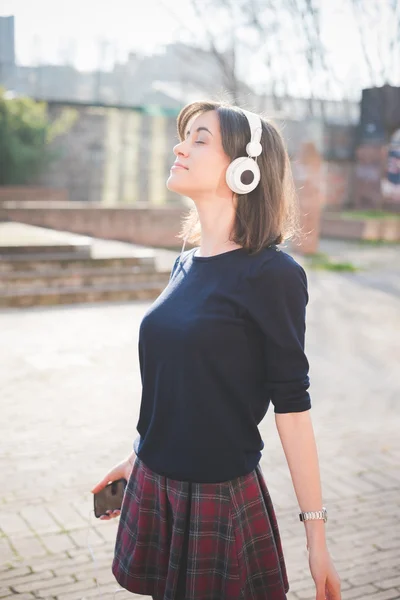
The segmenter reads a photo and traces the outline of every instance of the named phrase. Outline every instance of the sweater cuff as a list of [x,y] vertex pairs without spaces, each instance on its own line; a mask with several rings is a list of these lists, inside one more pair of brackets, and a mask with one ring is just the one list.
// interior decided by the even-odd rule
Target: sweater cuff
[[270,399],[274,407],[274,412],[283,414],[284,413],[301,412],[311,409],[311,399],[308,390],[310,383],[309,378],[307,375],[304,379],[288,382],[274,382],[274,384],[269,386]]
[[281,414],[303,412],[311,409],[311,401],[308,395],[294,402],[288,403],[281,403],[274,406],[274,412],[277,414]]
[[140,435],[134,440],[133,447],[135,453],[138,454],[138,450],[140,443],[141,438]]

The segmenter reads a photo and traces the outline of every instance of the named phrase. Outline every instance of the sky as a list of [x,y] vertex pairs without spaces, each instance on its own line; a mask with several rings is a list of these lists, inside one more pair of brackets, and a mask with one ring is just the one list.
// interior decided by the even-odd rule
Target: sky
[[[72,63],[81,70],[94,70],[101,64],[106,68],[111,68],[114,62],[124,62],[130,50],[147,55],[162,50],[163,46],[179,38],[185,41],[197,41],[202,34],[202,29],[191,10],[189,0],[69,0],[65,3],[55,0],[0,0],[0,15],[14,15],[16,20],[16,51],[18,64]],[[337,75],[346,85],[359,87],[367,84],[355,21],[350,13],[344,9],[347,0],[321,0],[324,37]],[[264,78],[266,70],[255,54],[241,57],[251,83]],[[290,45],[295,37],[295,33],[283,42]],[[400,75],[400,59],[398,69]]]
[[[158,0],[149,0],[141,1],[139,10],[137,0],[79,0],[69,0],[65,3],[55,0],[0,0],[0,16],[14,14],[16,30],[16,47],[17,61],[21,64],[37,64],[41,61],[51,63],[62,63],[70,57],[80,70],[93,70],[98,64],[103,51],[106,61],[123,60],[131,49],[146,53],[150,53],[175,39],[179,25],[168,8],[163,8],[163,3]],[[186,19],[189,15],[186,1],[174,0],[173,7],[179,17]],[[112,40],[108,47],[101,50],[100,40]]]

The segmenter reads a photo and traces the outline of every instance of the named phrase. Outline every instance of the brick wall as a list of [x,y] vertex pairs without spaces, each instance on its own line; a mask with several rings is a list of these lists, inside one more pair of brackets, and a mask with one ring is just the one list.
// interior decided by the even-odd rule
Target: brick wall
[[[167,189],[165,183],[168,177],[170,167],[174,160],[173,147],[177,142],[176,122],[175,117],[150,116],[128,108],[97,107],[84,105],[73,107],[77,112],[77,119],[69,131],[55,140],[54,144],[59,156],[41,178],[39,183],[45,186],[67,189],[71,201],[98,202],[108,206],[131,205],[145,203],[150,206],[167,205],[182,205],[181,199]],[[352,201],[353,140],[355,127],[328,125],[315,119],[299,121],[274,119],[281,131],[294,162],[300,147],[307,142],[312,142],[325,161],[326,183],[323,203],[332,206],[339,206]],[[63,105],[49,103],[49,114],[55,119],[63,109]]]
[[[108,206],[146,202],[150,205],[169,204],[180,204],[180,198],[166,188],[165,183],[168,177],[170,168],[175,158],[172,151],[173,146],[177,141],[175,118],[145,115],[137,111],[126,108],[83,106],[73,106],[78,116],[69,131],[55,139],[53,145],[58,157],[39,179],[41,185],[67,188],[71,201],[100,202]],[[49,102],[49,115],[53,120],[59,116],[64,106]]]
[[400,220],[387,218],[366,218],[362,219],[346,218],[341,217],[330,214],[324,214],[321,220],[321,237],[355,240],[381,240],[393,242],[400,242]]
[[179,247],[182,243],[176,236],[180,229],[180,218],[188,211],[186,207],[164,207],[146,208],[130,207],[108,208],[97,205],[88,207],[86,203],[74,203],[70,206],[57,207],[53,205],[50,211],[45,203],[32,202],[28,203],[14,203],[10,202],[0,207],[0,220],[10,220],[53,229],[87,235],[106,239],[110,239],[157,247]]
[[349,206],[353,204],[354,195],[355,167],[353,162],[347,161],[325,161],[323,169],[324,173],[324,197],[323,204],[324,208],[331,210],[341,210],[345,207]]
[[68,193],[66,189],[62,189],[36,186],[0,186],[0,202],[13,201],[51,201],[64,202],[68,201]]

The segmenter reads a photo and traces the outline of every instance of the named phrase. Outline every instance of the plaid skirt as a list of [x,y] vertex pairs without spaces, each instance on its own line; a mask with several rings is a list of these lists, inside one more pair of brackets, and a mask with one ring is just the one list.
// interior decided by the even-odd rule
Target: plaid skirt
[[151,596],[156,600],[285,600],[289,587],[276,516],[260,465],[248,474],[222,483],[199,483],[175,480],[155,473],[137,456],[125,491],[119,521],[111,572],[122,587],[132,592]]

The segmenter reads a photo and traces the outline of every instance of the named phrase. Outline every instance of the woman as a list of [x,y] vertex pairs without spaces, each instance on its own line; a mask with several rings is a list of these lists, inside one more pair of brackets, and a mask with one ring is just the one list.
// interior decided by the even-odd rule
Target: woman
[[[264,444],[257,428],[272,401],[275,418],[304,523],[311,573],[316,585],[316,600],[340,600],[340,581],[327,549],[318,460],[310,413],[308,362],[304,351],[305,311],[308,298],[306,274],[301,266],[277,245],[296,232],[297,209],[293,199],[289,159],[281,136],[272,124],[236,107],[214,102],[195,102],[183,108],[178,118],[179,143],[173,148],[176,160],[167,183],[168,189],[191,198],[195,205],[184,222],[180,237],[200,246],[182,252],[174,264],[169,284],[145,314],[139,331],[139,356],[143,389],[135,451],[108,473],[91,492],[97,492],[109,482],[123,476],[128,480],[117,534],[112,571],[120,585],[133,592],[151,595],[156,600],[184,599],[199,600],[280,600],[286,598],[289,587],[276,516],[259,463]],[[118,511],[102,518],[118,517]]]

